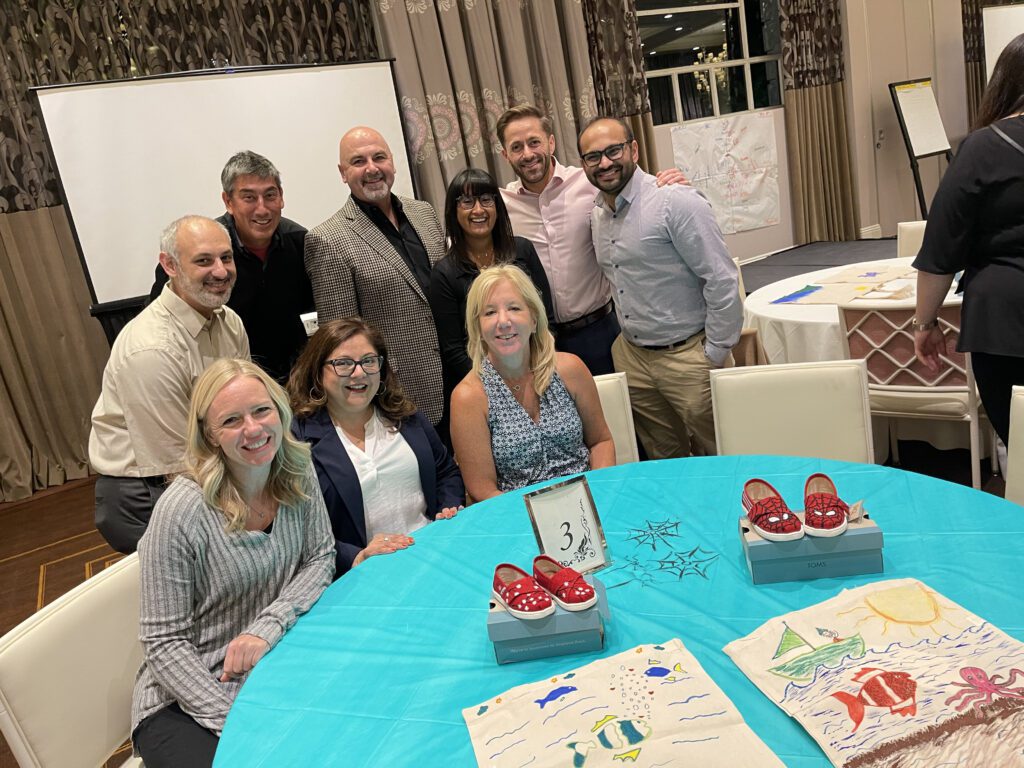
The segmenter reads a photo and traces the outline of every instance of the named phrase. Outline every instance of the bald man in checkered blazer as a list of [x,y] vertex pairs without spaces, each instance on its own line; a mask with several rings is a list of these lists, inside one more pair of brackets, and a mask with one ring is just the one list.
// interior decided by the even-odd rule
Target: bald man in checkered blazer
[[436,331],[427,298],[431,267],[445,255],[443,232],[433,207],[428,203],[391,194],[395,173],[391,150],[377,130],[358,126],[341,137],[339,171],[352,192],[346,204],[331,218],[308,232],[305,241],[305,265],[312,285],[319,323],[358,314],[382,331],[388,350],[388,362],[410,397],[435,426],[441,421],[444,408],[441,361]]

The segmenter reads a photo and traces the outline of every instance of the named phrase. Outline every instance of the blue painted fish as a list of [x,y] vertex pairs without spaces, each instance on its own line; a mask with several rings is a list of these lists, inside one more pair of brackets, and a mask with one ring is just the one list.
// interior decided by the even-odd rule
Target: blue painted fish
[[658,666],[654,666],[647,669],[644,674],[649,677],[663,677],[667,676],[671,671],[667,668]]
[[573,686],[561,686],[548,693],[544,698],[536,700],[536,702],[542,710],[546,704],[553,702],[566,695],[577,690],[577,688]]
[[596,736],[597,741],[571,742],[565,746],[573,750],[573,768],[581,768],[585,766],[588,753],[599,746],[609,750],[627,749],[627,751],[617,754],[613,754],[612,759],[624,762],[628,760],[635,762],[640,753],[640,748],[635,746],[650,736],[652,729],[644,720],[619,719],[614,715],[608,715],[595,723],[591,730]]

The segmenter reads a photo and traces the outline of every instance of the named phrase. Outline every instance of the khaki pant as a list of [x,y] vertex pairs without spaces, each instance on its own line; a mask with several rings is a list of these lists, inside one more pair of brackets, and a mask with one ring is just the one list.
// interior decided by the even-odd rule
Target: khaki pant
[[[632,345],[620,335],[613,344],[612,353],[616,369],[626,373],[636,430],[650,459],[683,457],[691,455],[713,455],[717,454],[711,397],[709,372],[713,367],[704,354],[705,334],[699,333],[678,349],[662,351],[648,350]],[[723,367],[731,367],[733,363],[731,354]]]

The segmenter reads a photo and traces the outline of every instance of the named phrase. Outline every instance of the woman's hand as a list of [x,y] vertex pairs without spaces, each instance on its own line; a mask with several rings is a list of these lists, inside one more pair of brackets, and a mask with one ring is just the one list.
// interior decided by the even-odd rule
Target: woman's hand
[[408,535],[393,533],[380,533],[375,535],[364,549],[359,552],[353,560],[353,567],[373,556],[384,554],[390,554],[413,545],[415,540]]
[[227,682],[234,678],[240,677],[249,672],[270,648],[269,644],[261,638],[254,635],[243,633],[232,640],[228,645],[223,667],[223,673],[220,678],[220,682]]
[[946,340],[940,328],[934,327],[926,331],[916,331],[914,335],[914,343],[916,356],[931,372],[937,372],[941,366],[940,355],[947,354]]
[[656,176],[656,183],[658,187],[677,184],[681,184],[688,185],[689,183],[684,173],[676,167],[661,170]]
[[450,507],[444,508],[437,514],[435,519],[441,520],[442,519],[449,519],[455,516],[459,510],[463,509],[464,507],[460,505],[459,507]]

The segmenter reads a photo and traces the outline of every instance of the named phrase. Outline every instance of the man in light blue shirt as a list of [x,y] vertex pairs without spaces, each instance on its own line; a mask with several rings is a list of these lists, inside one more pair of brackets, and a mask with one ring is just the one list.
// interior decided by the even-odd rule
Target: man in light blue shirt
[[732,365],[731,349],[738,341],[742,326],[742,307],[739,295],[737,268],[728,251],[709,203],[697,190],[685,185],[658,187],[653,176],[637,168],[638,147],[627,124],[614,118],[597,118],[580,134],[579,147],[587,177],[600,190],[591,219],[592,233],[598,262],[612,286],[621,332],[611,349],[617,370],[626,372],[637,429],[649,457],[662,458],[716,453],[709,375],[710,369]]

